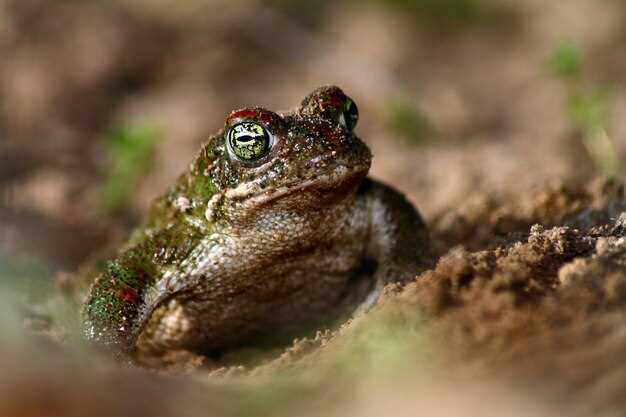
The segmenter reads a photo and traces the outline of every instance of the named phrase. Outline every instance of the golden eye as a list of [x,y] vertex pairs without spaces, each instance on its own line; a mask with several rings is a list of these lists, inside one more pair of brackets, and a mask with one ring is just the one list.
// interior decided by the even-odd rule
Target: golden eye
[[227,143],[230,150],[236,157],[244,161],[254,161],[260,159],[268,153],[270,148],[270,134],[261,124],[254,122],[240,122],[231,127],[227,135]]

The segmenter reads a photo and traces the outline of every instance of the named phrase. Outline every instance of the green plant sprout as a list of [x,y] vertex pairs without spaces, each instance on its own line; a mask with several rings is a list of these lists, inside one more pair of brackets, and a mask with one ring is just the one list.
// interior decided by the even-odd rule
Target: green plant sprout
[[148,172],[152,161],[155,148],[161,135],[160,130],[150,123],[130,123],[114,129],[106,135],[106,150],[110,163],[107,176],[100,190],[100,206],[106,211],[116,211],[124,207],[127,203],[131,193],[140,178]]
[[570,124],[582,137],[583,144],[598,171],[603,175],[612,178],[617,176],[623,171],[615,147],[608,134],[609,108],[610,93],[606,88],[595,86],[591,87],[583,85],[581,77],[581,68],[583,60],[583,55],[579,47],[571,42],[562,42],[554,50],[549,60],[549,66],[552,73],[563,83],[565,91],[564,112]]
[[395,96],[387,99],[385,115],[386,123],[390,130],[393,134],[403,138],[409,139],[413,145],[427,145],[437,134],[436,129],[426,116],[419,111],[406,97]]

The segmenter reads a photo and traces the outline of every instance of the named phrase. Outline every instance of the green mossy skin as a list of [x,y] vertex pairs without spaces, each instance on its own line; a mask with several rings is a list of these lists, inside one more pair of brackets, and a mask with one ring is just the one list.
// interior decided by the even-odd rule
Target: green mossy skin
[[122,253],[118,258],[107,263],[104,271],[97,279],[92,287],[90,297],[86,304],[85,312],[88,322],[85,330],[89,339],[106,345],[121,346],[123,350],[130,348],[129,343],[133,338],[144,295],[147,290],[153,287],[160,277],[164,267],[178,265],[187,258],[203,235],[197,230],[184,223],[173,223],[170,227],[145,235],[142,241]]
[[155,265],[148,255],[140,245],[127,251],[115,261],[109,261],[104,272],[99,276],[93,286],[85,311],[88,321],[85,331],[88,338],[106,345],[120,345],[132,331],[133,320],[136,316],[142,290],[148,285],[155,275]]
[[[108,261],[103,271],[94,282],[84,308],[85,322],[85,334],[87,339],[108,347],[115,351],[126,351],[132,348],[144,296],[158,281],[165,267],[175,268],[185,260],[203,236],[211,231],[211,226],[204,218],[205,203],[219,190],[214,177],[208,169],[215,160],[214,144],[218,139],[212,139],[203,147],[191,166],[189,171],[181,176],[176,184],[154,202],[144,224],[133,231],[128,241],[116,259]],[[190,201],[190,208],[186,211],[176,207],[176,201],[181,197]]]

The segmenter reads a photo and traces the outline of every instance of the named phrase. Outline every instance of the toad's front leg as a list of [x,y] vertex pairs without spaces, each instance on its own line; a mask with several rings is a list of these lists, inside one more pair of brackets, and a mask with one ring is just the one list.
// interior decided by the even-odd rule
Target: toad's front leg
[[375,285],[370,293],[357,309],[355,314],[359,314],[368,310],[376,304],[385,286],[392,282],[407,283],[414,279],[420,272],[432,267],[433,261],[428,230],[419,213],[402,194],[388,186],[374,180],[366,179],[359,189],[358,194],[369,214],[369,241],[367,247],[367,256],[377,262],[377,268],[374,274]]
[[[172,239],[172,231],[166,229],[154,233],[150,239],[146,239],[121,253],[117,258],[108,262],[105,268],[91,286],[84,307],[84,334],[88,340],[116,354],[132,354],[138,338],[144,330],[154,311],[174,297],[179,297],[190,289],[208,282],[224,273],[226,263],[235,272],[243,266],[234,241],[224,234],[214,234],[206,238],[198,233],[185,233],[185,239],[181,240]],[[170,242],[166,245],[160,242]]]

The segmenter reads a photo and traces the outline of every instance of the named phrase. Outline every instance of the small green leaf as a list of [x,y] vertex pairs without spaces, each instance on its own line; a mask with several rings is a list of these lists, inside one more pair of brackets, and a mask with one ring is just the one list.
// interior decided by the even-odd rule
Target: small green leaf
[[610,111],[610,91],[605,88],[584,85],[580,76],[583,58],[580,50],[573,42],[561,42],[555,49],[549,61],[549,65],[553,74],[562,82],[565,96],[563,103],[563,111],[572,129],[578,132],[581,136],[582,143],[598,172],[609,178],[617,176],[623,171],[623,167],[608,131]]
[[435,130],[432,124],[425,115],[424,115],[410,102],[406,99],[401,97],[394,97],[388,101],[386,109],[388,111],[386,115],[387,123],[392,133],[403,138],[410,139],[413,144],[418,145],[423,145],[429,142],[435,135]]
[[588,135],[594,135],[605,128],[608,123],[609,116],[608,91],[596,88],[588,91],[571,93],[566,103],[566,110],[569,117],[576,128]]
[[570,41],[566,41],[560,43],[554,50],[548,62],[549,67],[553,74],[559,78],[564,79],[571,79],[576,77],[579,75],[582,58],[582,53],[579,47],[574,43]]
[[141,177],[147,173],[151,165],[155,148],[161,135],[159,130],[154,125],[147,123],[133,123],[113,129],[107,136],[106,150],[110,163],[106,178],[100,190],[100,198],[101,208],[107,211],[116,211],[124,207],[128,202],[132,191]]

